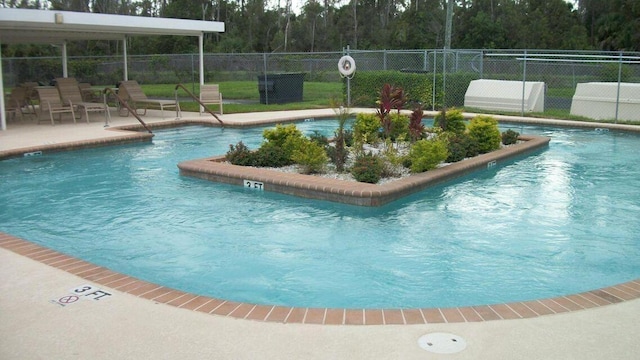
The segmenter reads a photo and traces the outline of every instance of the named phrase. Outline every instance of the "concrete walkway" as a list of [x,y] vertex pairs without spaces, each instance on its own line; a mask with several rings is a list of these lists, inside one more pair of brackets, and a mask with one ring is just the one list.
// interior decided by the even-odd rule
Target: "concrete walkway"
[[[71,289],[87,284],[86,280],[21,256],[0,248],[0,359],[319,359],[637,359],[640,353],[640,342],[637,335],[640,330],[640,299],[586,310],[527,319],[491,321],[476,323],[386,326],[337,326],[267,323],[209,315],[161,304],[106,288],[113,295],[96,300],[83,300],[63,306],[53,302],[68,294]],[[0,151],[46,144],[99,138],[114,135],[97,122],[59,125],[11,124],[6,132],[0,132]],[[418,347],[419,336],[434,332],[454,333],[466,341],[468,347],[459,353],[446,355],[435,354]],[[303,118],[335,115],[331,109],[294,112],[224,115],[222,121],[252,121],[282,116]],[[112,126],[137,122],[132,118],[113,117]],[[162,121],[149,115],[144,120],[150,122]]]

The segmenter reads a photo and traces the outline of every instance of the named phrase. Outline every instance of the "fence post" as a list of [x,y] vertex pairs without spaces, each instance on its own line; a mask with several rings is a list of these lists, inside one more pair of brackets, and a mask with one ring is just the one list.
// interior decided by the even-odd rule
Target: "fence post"
[[523,69],[523,82],[522,87],[521,108],[521,116],[524,116],[524,108],[525,94],[526,76],[527,56],[527,50],[524,50]]
[[268,105],[269,103],[268,95],[267,76],[267,54],[265,53],[263,53],[263,66],[264,84],[265,100],[265,104]]
[[433,55],[434,59],[433,60],[433,70],[432,91],[432,111],[435,111],[436,95],[436,82],[437,62],[437,51],[434,50]]
[[619,60],[618,79],[617,90],[616,101],[615,114],[614,123],[617,123],[618,118],[619,106],[620,97],[621,77],[622,71],[623,57],[623,53],[624,52],[620,51],[619,56]]

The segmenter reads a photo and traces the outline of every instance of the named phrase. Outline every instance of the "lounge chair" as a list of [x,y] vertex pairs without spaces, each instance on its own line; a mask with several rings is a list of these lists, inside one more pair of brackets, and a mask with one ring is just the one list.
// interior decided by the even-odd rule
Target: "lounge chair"
[[137,81],[133,80],[129,80],[120,82],[119,87],[118,94],[120,98],[127,102],[129,106],[138,111],[140,105],[144,105],[144,111],[141,115],[146,115],[148,105],[159,105],[163,119],[164,117],[164,108],[176,108],[176,117],[181,117],[179,103],[175,100],[157,99],[149,98],[145,95]]
[[73,106],[65,104],[61,101],[60,95],[57,89],[53,87],[40,87],[36,89],[39,99],[39,106],[40,114],[38,118],[38,122],[42,121],[42,113],[48,113],[51,121],[51,124],[54,125],[54,119],[53,114],[58,114],[59,120],[61,122],[63,113],[70,113],[75,124],[76,120]]
[[87,123],[90,123],[89,112],[105,112],[105,120],[108,121],[109,117],[109,111],[108,107],[105,103],[93,102],[88,102],[84,101],[78,82],[75,78],[56,78],[56,85],[63,103],[70,105],[76,110],[79,111],[83,109],[85,114]]
[[[222,94],[219,90],[219,85],[215,84],[208,85],[204,84],[206,85],[201,85],[200,90],[200,100],[203,104],[208,105],[219,105],[221,116],[223,113],[223,107]],[[203,110],[201,107],[200,111],[200,115],[202,115]]]
[[36,115],[35,108],[29,100],[28,95],[29,90],[25,87],[21,85],[13,88],[8,98],[6,98],[5,105],[5,110],[7,114],[11,114],[11,118],[13,119],[18,116],[21,121],[25,115]]

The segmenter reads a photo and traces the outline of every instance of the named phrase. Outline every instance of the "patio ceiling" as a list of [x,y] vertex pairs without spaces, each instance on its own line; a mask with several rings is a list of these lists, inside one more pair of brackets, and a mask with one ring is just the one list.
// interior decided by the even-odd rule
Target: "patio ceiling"
[[122,40],[127,36],[160,35],[199,36],[204,33],[213,33],[224,32],[224,22],[144,17],[76,12],[45,10],[0,8],[0,44],[30,43],[44,43],[59,44],[70,41],[79,40]]

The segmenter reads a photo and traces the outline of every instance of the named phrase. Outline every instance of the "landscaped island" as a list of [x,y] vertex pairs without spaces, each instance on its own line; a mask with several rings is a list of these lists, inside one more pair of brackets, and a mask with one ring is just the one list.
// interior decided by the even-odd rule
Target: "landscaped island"
[[[423,111],[417,107],[410,115],[400,112],[405,100],[403,90],[386,85],[381,92],[376,114],[358,113],[350,130],[346,128],[347,119],[352,115],[343,109],[338,112],[338,126],[332,141],[317,133],[307,137],[292,124],[282,125],[263,131],[264,141],[256,151],[249,150],[242,142],[232,146],[225,156],[183,162],[178,165],[181,174],[216,181],[304,197],[365,206],[379,206],[431,186],[480,169],[493,167],[499,162],[537,150],[548,145],[549,138],[537,136],[523,136],[511,130],[501,134],[496,120],[488,116],[476,116],[467,125],[460,111],[454,109],[436,116],[433,128],[426,128],[422,123]],[[340,180],[335,177],[317,176],[328,173],[350,174],[355,181]],[[296,164],[299,173],[284,172],[275,169]],[[387,179],[384,183],[378,184],[383,177]]]

